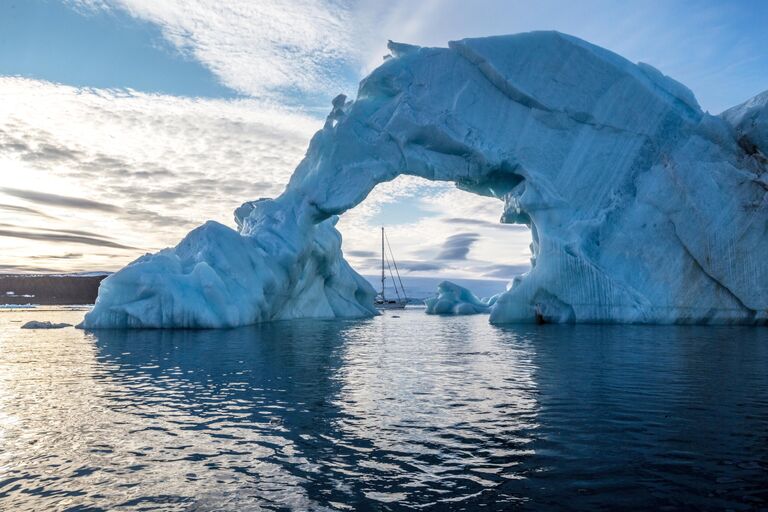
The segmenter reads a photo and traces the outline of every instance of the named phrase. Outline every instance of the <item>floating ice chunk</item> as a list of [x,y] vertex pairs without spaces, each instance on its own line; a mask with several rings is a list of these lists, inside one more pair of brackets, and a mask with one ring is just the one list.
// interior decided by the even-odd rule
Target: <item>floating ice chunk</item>
[[491,305],[496,298],[482,300],[477,297],[468,289],[449,281],[443,281],[438,286],[436,297],[425,299],[426,314],[451,315],[463,315],[484,313],[488,313]]
[[58,329],[72,326],[72,324],[64,323],[53,323],[49,321],[29,321],[21,326],[20,328],[25,329]]

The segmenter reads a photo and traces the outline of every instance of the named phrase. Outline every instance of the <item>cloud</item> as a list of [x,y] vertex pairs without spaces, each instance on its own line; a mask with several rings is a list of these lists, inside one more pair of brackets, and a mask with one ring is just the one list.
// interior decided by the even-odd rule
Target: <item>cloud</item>
[[446,266],[436,262],[420,261],[412,261],[406,260],[398,263],[399,269],[404,270],[410,272],[430,272],[443,270]]
[[[83,259],[39,259],[40,266],[65,270],[115,270],[138,256],[118,247],[141,247],[152,252],[176,243],[191,229],[210,219],[233,226],[232,211],[245,201],[279,194],[303,155],[312,133],[323,125],[321,119],[251,99],[209,100],[140,93],[135,91],[79,88],[15,77],[0,77],[0,174],[0,222],[12,223],[13,238],[0,237],[0,262],[42,254],[52,254],[50,243],[72,253],[64,244],[87,243],[105,247],[112,255],[85,253]],[[35,218],[46,216],[58,237],[28,236],[22,238],[15,234],[36,233]],[[89,234],[65,232],[86,226]],[[63,235],[81,236],[95,240],[66,239]]]
[[580,37],[616,52],[633,61],[646,61],[689,86],[696,94],[704,108],[716,113],[764,90],[768,81],[768,31],[763,30],[768,8],[764,2],[737,2],[648,0],[627,5],[611,0],[585,0],[576,3],[563,0],[540,0],[534,4],[496,0],[469,2],[458,0],[389,1],[361,0],[233,0],[224,3],[212,0],[65,0],[82,11],[92,9],[118,10],[158,26],[167,41],[183,55],[200,61],[225,85],[245,95],[297,104],[298,99],[314,108],[339,92],[352,93],[360,78],[380,63],[388,39],[426,46],[445,46],[449,40],[540,30],[556,30]]
[[120,209],[112,205],[108,204],[86,199],[28,190],[22,190],[6,187],[0,187],[0,191],[6,195],[23,199],[35,203],[46,205],[60,206],[60,207],[102,211],[107,212],[116,212]]
[[58,162],[75,160],[82,156],[82,153],[67,148],[45,143],[39,143],[35,149],[31,148],[25,152],[23,158],[28,161]]
[[4,264],[0,264],[0,272],[7,273],[54,273],[59,271],[56,267],[50,267],[30,265],[21,264],[19,265]]
[[514,277],[514,276],[522,274],[531,269],[530,264],[496,264],[485,267],[481,267],[478,269],[484,277],[510,279]]
[[462,233],[450,236],[444,241],[440,252],[437,257],[437,259],[444,260],[466,260],[471,247],[480,237],[477,233]]
[[6,204],[0,204],[0,210],[15,213],[23,213],[42,217],[52,219],[54,218],[44,213],[34,209],[22,206]]
[[79,8],[102,9],[119,9],[136,18],[156,24],[169,42],[183,54],[194,58],[209,68],[227,86],[243,94],[255,97],[300,95],[325,97],[332,90],[338,91],[356,82],[356,62],[360,60],[358,38],[365,32],[353,16],[352,2],[344,0],[233,0],[225,3],[206,0],[71,0]]
[[482,219],[474,218],[465,218],[451,217],[441,219],[441,221],[447,224],[453,224],[477,226],[507,230],[527,231],[529,227],[519,224],[507,224],[499,222],[493,222]]
[[358,250],[348,250],[350,251],[345,251],[345,255],[354,257],[365,258],[370,258],[378,255],[374,251]]
[[30,230],[34,232],[45,232],[54,231],[57,233],[71,234],[80,236],[109,239],[110,238],[100,234],[88,231],[67,229],[58,229],[42,228],[34,226],[26,225],[4,223],[0,223],[0,228],[4,228]]
[[58,254],[38,255],[32,256],[32,259],[51,259],[55,260],[62,259],[66,260],[73,259],[79,259],[83,257],[83,253],[66,253],[64,254]]
[[[392,181],[380,184],[369,195],[364,202],[342,216],[337,226],[344,236],[344,252],[355,269],[363,273],[374,274],[379,271],[379,225],[387,225],[387,234],[399,267],[406,272],[450,279],[480,277],[485,267],[494,264],[527,264],[530,258],[531,232],[524,226],[499,224],[498,220],[503,210],[503,202],[498,199],[475,195],[457,188],[451,183],[430,181],[410,176],[401,176]],[[467,256],[463,259],[436,259],[448,238],[468,231],[477,237],[470,248],[455,247],[457,254],[442,254],[446,256]],[[459,240],[451,243],[458,245]]]
[[53,232],[43,233],[35,233],[15,231],[0,229],[0,237],[18,238],[30,240],[49,242],[65,242],[112,248],[117,249],[126,249],[135,250],[136,248],[114,242],[101,238],[85,236],[65,234]]

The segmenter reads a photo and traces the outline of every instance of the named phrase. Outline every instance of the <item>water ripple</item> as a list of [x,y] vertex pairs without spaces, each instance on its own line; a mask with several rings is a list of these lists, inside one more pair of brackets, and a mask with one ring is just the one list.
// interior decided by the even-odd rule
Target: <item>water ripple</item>
[[[21,331],[17,325],[35,312],[0,312],[0,510],[389,510],[433,508],[441,510],[576,509],[764,509],[768,504],[768,334],[765,329],[728,328],[585,326],[545,326],[491,327],[485,318],[439,318],[411,311],[364,321],[305,321],[265,325],[226,331]],[[76,323],[82,311],[47,311],[45,320]]]

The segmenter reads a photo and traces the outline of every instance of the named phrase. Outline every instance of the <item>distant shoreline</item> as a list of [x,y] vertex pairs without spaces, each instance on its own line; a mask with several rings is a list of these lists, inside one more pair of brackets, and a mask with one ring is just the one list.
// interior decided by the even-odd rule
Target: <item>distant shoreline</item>
[[[0,305],[91,305],[95,303],[100,283],[110,273],[88,272],[71,274],[0,274]],[[407,293],[413,304],[419,304],[425,298],[433,296],[438,283],[447,279],[443,277],[403,276]],[[487,297],[505,290],[506,281],[497,279],[446,278],[468,288],[481,297]],[[380,276],[364,275],[376,290],[380,286]],[[392,284],[387,280],[387,293],[395,294],[389,288]]]
[[93,304],[96,299],[100,282],[110,274],[104,273],[85,273],[81,274],[0,274],[0,305],[25,305],[29,304],[44,305],[76,305]]

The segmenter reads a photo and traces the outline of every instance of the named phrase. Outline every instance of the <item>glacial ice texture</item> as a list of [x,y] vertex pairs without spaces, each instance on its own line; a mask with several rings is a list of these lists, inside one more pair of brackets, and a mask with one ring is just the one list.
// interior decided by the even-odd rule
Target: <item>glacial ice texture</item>
[[637,64],[586,42],[554,31],[452,41],[447,48],[427,48],[391,43],[391,57],[361,82],[356,101],[338,96],[323,128],[313,138],[305,155],[280,197],[245,204],[235,213],[239,232],[211,222],[191,232],[177,247],[143,257],[102,282],[97,303],[82,325],[86,327],[228,327],[269,320],[305,317],[355,317],[373,315],[373,289],[344,262],[334,218],[361,202],[376,185],[404,174],[455,183],[460,189],[500,199],[501,222],[528,224],[532,233],[532,269],[512,283],[491,308],[490,322],[766,323],[768,319],[768,185],[766,169],[766,93],[717,117],[703,112],[691,91],[647,64]]
[[497,296],[492,297],[489,299],[481,299],[474,295],[469,289],[448,281],[443,281],[438,286],[437,291],[437,295],[424,301],[426,308],[425,312],[428,314],[447,315],[464,315],[486,313],[490,312],[490,307],[496,302]]

